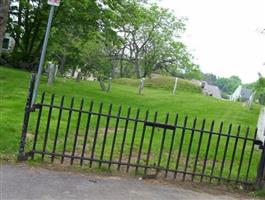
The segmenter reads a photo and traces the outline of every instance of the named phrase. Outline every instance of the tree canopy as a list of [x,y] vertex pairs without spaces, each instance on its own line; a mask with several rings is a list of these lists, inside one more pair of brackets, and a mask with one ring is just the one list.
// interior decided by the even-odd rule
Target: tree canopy
[[[52,28],[48,45],[47,60],[51,60],[58,63],[61,74],[68,69],[81,68],[82,72],[89,72],[99,76],[117,75],[121,77],[135,77],[139,78],[148,76],[155,71],[175,76],[180,76],[190,78],[198,76],[200,67],[193,62],[193,57],[180,39],[185,30],[185,23],[187,19],[182,17],[177,18],[172,12],[157,5],[144,0],[128,0],[120,1],[110,0],[106,1],[100,0],[82,0],[78,1],[64,0],[61,4],[55,11]],[[38,63],[43,41],[49,11],[49,7],[45,1],[35,0],[11,0],[10,15],[8,23],[8,31],[16,41],[15,48],[12,54],[6,58],[10,64],[30,70],[35,69]]]

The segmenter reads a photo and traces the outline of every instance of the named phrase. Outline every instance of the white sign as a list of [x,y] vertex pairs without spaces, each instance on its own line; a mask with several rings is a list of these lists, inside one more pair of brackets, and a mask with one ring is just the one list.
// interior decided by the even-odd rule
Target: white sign
[[59,6],[60,4],[60,0],[48,0],[48,4],[54,6]]

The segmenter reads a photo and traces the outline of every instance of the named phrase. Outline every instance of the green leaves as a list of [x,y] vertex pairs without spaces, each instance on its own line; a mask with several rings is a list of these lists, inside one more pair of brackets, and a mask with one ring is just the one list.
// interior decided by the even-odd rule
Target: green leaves
[[[198,71],[198,66],[193,63],[192,56],[188,51],[185,45],[178,40],[181,35],[185,30],[185,18],[176,18],[173,13],[166,9],[162,8],[155,4],[151,4],[143,0],[125,0],[121,1],[111,0],[82,0],[78,1],[64,0],[56,10],[54,18],[48,46],[47,59],[58,63],[61,73],[68,68],[81,68],[84,73],[88,72],[100,75],[119,74],[122,76],[135,76],[139,78],[148,75],[156,70],[173,75],[187,76],[191,76]],[[30,68],[37,64],[38,61],[48,17],[49,7],[46,2],[37,0],[12,0],[11,15],[9,22],[9,29],[16,41],[15,51],[12,57],[13,64],[24,66]]]

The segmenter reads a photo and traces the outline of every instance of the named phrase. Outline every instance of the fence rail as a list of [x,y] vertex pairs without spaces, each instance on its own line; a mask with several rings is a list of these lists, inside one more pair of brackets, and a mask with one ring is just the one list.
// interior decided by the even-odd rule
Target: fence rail
[[217,182],[225,181],[262,186],[265,161],[265,150],[262,142],[256,138],[257,130],[253,132],[248,128],[243,132],[240,126],[236,126],[236,131],[230,123],[227,129],[222,121],[216,128],[216,121],[207,123],[205,119],[201,122],[197,119],[190,120],[186,117],[181,121],[177,113],[172,120],[168,112],[162,123],[157,112],[153,113],[147,111],[142,114],[140,109],[134,110],[129,107],[124,114],[122,107],[115,108],[111,103],[106,109],[102,102],[97,106],[92,100],[88,106],[82,98],[77,109],[74,105],[75,97],[71,98],[70,105],[65,106],[67,98],[63,96],[58,102],[54,94],[47,98],[43,92],[40,102],[30,107],[34,82],[34,77],[31,82],[25,111],[25,115],[19,152],[19,159],[29,158],[42,160],[49,159],[54,162],[74,164],[78,160],[78,164],[92,167],[96,163],[97,167],[111,169],[123,170],[127,172],[134,170],[137,175],[172,178],[184,180]]

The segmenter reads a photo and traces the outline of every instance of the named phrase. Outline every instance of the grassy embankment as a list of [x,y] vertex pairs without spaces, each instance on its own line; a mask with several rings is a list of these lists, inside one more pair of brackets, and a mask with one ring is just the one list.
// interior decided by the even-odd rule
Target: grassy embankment
[[[233,124],[232,134],[236,134],[238,124],[242,125],[241,134],[244,135],[248,126],[250,127],[250,131],[249,135],[253,136],[260,107],[256,105],[250,110],[238,102],[231,102],[217,99],[201,94],[200,89],[187,81],[183,80],[179,80],[177,93],[174,97],[172,94],[172,88],[174,83],[174,79],[168,78],[159,78],[146,80],[145,87],[143,95],[138,95],[138,80],[128,79],[118,79],[113,81],[111,92],[105,92],[101,91],[97,82],[81,81],[57,79],[54,85],[50,86],[46,84],[46,77],[43,77],[40,88],[40,93],[46,90],[46,102],[49,102],[51,93],[56,93],[55,105],[59,105],[61,96],[65,94],[65,105],[69,106],[71,97],[76,96],[74,107],[78,108],[82,97],[85,98],[84,110],[88,110],[90,100],[94,99],[95,105],[93,110],[97,112],[100,101],[104,103],[103,111],[107,114],[109,103],[113,103],[113,113],[116,114],[119,105],[123,105],[122,114],[125,117],[128,106],[132,107],[131,116],[135,116],[136,108],[141,108],[140,118],[144,118],[146,109],[150,111],[149,119],[153,120],[154,112],[159,111],[158,122],[164,122],[167,111],[170,114],[169,123],[173,123],[176,111],[179,115],[179,123],[183,124],[184,117],[188,115],[188,126],[191,126],[194,118],[197,117],[197,128],[200,129],[202,120],[206,118],[206,129],[209,130],[212,120],[216,120],[214,130],[218,130],[220,122],[224,122],[224,131],[227,131],[229,124]],[[0,153],[2,158],[14,158],[17,151],[21,132],[27,90],[30,74],[26,72],[8,68],[0,67],[1,109]],[[58,114],[58,112],[54,112],[52,117],[53,121],[51,124],[47,149],[51,150]],[[63,112],[61,128],[57,149],[60,150],[62,147],[68,112]],[[158,154],[161,141],[161,134],[155,134],[152,149],[152,158]],[[109,154],[113,130],[112,129],[115,123],[115,119],[111,119],[110,124],[110,129],[106,146],[104,158]],[[236,177],[243,141],[239,141],[238,148],[235,157],[236,162],[233,169],[232,177]],[[191,151],[191,161],[188,167],[191,171],[197,149],[198,135],[195,135],[193,145]],[[255,177],[258,160],[259,151],[255,150],[253,162],[250,173],[250,177]],[[184,163],[191,133],[187,131],[184,141],[183,154],[180,162]],[[129,143],[132,134],[133,124],[129,123],[124,155],[128,155]],[[101,120],[100,138],[96,149],[100,152],[106,119]],[[67,151],[71,151],[76,124],[72,124],[70,130],[69,142]],[[161,165],[166,162],[166,152],[168,151],[171,131],[167,132],[164,154]],[[29,140],[28,144],[32,144],[32,138],[35,128],[35,123],[32,122],[29,127]],[[123,128],[125,122],[121,122],[117,138],[117,145],[121,144]],[[214,153],[214,146],[216,142],[216,137],[214,137],[210,147],[209,160],[213,159]],[[82,116],[80,131],[80,136],[84,135],[86,116]],[[39,139],[42,141],[46,123],[43,117],[40,129],[40,135]],[[171,156],[176,156],[181,130],[178,129],[175,143],[176,149]],[[226,140],[221,140],[220,151],[217,158],[221,160],[223,153],[223,147]],[[201,151],[205,152],[208,135],[202,139],[202,144]],[[139,144],[142,127],[139,127],[136,137],[136,146]],[[230,162],[233,147],[227,154],[227,162]],[[119,149],[115,149],[114,154],[114,159],[118,158],[119,153]],[[251,145],[247,144],[246,151],[246,158],[250,151]],[[143,149],[147,149],[149,140],[144,140],[144,145]],[[150,137],[151,128],[147,128],[146,137]],[[224,175],[228,173],[229,164],[225,164],[228,166],[224,171]],[[205,153],[199,153],[199,158],[203,159]],[[175,161],[175,157],[169,165],[173,167]],[[32,120],[36,119],[37,113],[33,113]],[[73,114],[73,120],[76,120],[78,113]],[[92,137],[95,129],[92,127],[90,131]],[[236,140],[231,140],[229,145],[233,145]],[[200,160],[198,169],[201,168],[202,162]],[[206,171],[210,170],[209,161]],[[163,132],[157,128],[156,133]],[[96,116],[91,120],[96,122]],[[220,162],[218,162],[216,167],[220,167]],[[245,167],[241,172],[245,172]],[[244,163],[248,162],[245,158]],[[47,112],[43,114],[47,116]]]

